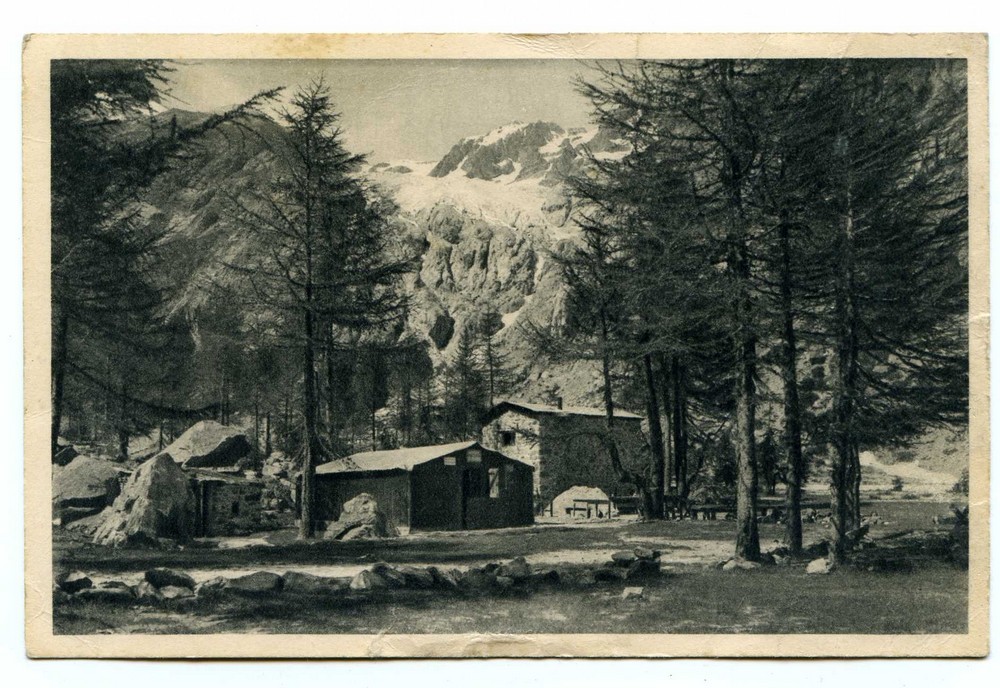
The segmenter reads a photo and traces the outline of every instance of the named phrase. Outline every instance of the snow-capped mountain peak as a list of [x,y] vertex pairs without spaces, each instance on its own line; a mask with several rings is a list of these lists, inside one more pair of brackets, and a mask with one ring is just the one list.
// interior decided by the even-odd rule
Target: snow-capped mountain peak
[[430,177],[443,177],[455,175],[490,181],[513,182],[538,177],[543,185],[556,185],[567,175],[577,170],[582,162],[584,145],[594,154],[625,154],[628,146],[598,128],[577,128],[566,130],[552,122],[537,121],[529,123],[513,122],[499,127],[479,137],[466,138],[455,144],[430,172]]

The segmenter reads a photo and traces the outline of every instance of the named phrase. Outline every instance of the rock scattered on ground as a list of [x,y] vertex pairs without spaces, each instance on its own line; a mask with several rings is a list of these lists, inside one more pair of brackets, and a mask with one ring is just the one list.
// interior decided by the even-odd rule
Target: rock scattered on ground
[[724,571],[751,570],[755,570],[761,568],[762,564],[758,562],[750,561],[738,557],[734,557],[723,564],[722,569]]
[[74,599],[104,602],[119,603],[129,603],[134,601],[135,597],[131,588],[127,586],[123,587],[103,587],[89,588],[78,591],[74,596]]
[[278,592],[282,590],[284,583],[284,579],[280,575],[270,572],[261,571],[231,579],[228,582],[227,589],[233,590],[239,592],[253,594],[264,594]]
[[161,595],[163,599],[171,600],[191,598],[194,598],[194,593],[190,588],[183,586],[168,585],[158,589],[159,594]]
[[833,570],[833,566],[828,558],[819,558],[812,561],[806,566],[806,574],[828,574]]
[[59,446],[53,457],[53,463],[59,466],[66,466],[78,456],[77,450],[72,445],[66,445],[64,446]]
[[283,582],[282,591],[287,592],[306,594],[311,594],[332,592],[343,589],[345,585],[337,579],[315,575],[303,572],[289,571],[283,575]]
[[195,521],[196,501],[187,476],[170,457],[161,454],[140,465],[128,480],[112,506],[105,510],[102,524],[95,530],[94,539],[95,544],[112,546],[159,545],[159,538],[188,539],[193,532]]
[[352,578],[349,587],[352,590],[368,590],[389,588],[388,582],[380,576],[372,571],[367,569],[360,572]]
[[76,571],[58,577],[56,582],[63,591],[72,594],[84,589],[93,587],[93,582],[86,574]]
[[338,520],[328,525],[323,534],[323,539],[349,540],[394,537],[399,535],[398,531],[381,510],[376,500],[369,493],[361,493],[344,504]]
[[228,587],[229,581],[225,578],[218,576],[203,582],[196,585],[195,589],[195,593],[198,598],[205,598],[209,599],[218,597],[222,595]]
[[184,587],[194,590],[195,586],[195,581],[191,576],[185,573],[172,570],[168,568],[157,568],[145,571],[144,580],[159,589],[167,586]]
[[144,601],[157,601],[163,599],[163,597],[158,589],[153,585],[147,581],[143,580],[136,587],[134,592],[137,599]]
[[78,456],[66,465],[58,465],[53,468],[52,491],[53,516],[61,526],[98,513],[114,502],[121,489],[121,480],[126,472],[119,466],[111,462],[87,456]]
[[[280,594],[306,594],[315,595],[361,593],[376,590],[462,590],[479,592],[521,590],[563,583],[570,585],[591,585],[599,581],[627,581],[660,574],[659,552],[640,549],[628,564],[622,556],[596,569],[568,568],[564,571],[548,568],[533,569],[522,556],[503,563],[492,563],[462,571],[457,569],[443,570],[436,567],[394,566],[381,562],[361,571],[351,579],[319,576],[303,572],[289,571],[280,576],[271,572],[259,571],[231,579],[218,577],[196,584],[188,573],[165,568],[149,569],[139,584],[133,587],[117,580],[104,583],[91,595],[92,599],[150,603],[194,599],[216,599],[229,592],[253,595]],[[54,599],[74,599],[81,590],[92,588],[92,581],[83,573],[76,572],[60,577],[54,592]],[[630,592],[625,598],[633,597],[636,593]]]

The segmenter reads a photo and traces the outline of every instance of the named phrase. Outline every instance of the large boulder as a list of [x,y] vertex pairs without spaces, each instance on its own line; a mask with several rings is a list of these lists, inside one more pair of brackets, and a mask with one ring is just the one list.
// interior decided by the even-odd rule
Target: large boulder
[[57,576],[56,581],[57,585],[65,592],[72,594],[84,589],[92,588],[93,584],[92,580],[84,573],[78,571],[74,571],[63,575]]
[[53,456],[53,464],[60,466],[66,466],[78,456],[77,450],[72,445],[59,445]]
[[298,571],[287,571],[283,576],[283,591],[288,592],[306,594],[329,593],[341,590],[345,587],[342,582],[334,578],[320,576]]
[[169,456],[160,454],[139,466],[126,483],[121,493],[112,506],[105,510],[104,519],[95,532],[94,543],[109,546],[156,545],[159,538],[188,539],[192,534],[195,526],[196,500],[187,476]]
[[266,571],[259,571],[254,573],[231,579],[227,583],[227,589],[250,595],[263,595],[280,592],[283,588],[285,581],[280,575]]
[[78,456],[67,465],[53,467],[52,493],[53,517],[62,525],[98,513],[113,503],[121,491],[120,482],[126,471],[111,462],[86,456]]
[[324,539],[350,540],[354,539],[394,537],[398,536],[398,531],[380,509],[376,500],[369,493],[361,493],[344,504],[338,520],[328,525],[323,534]]
[[377,573],[369,570],[362,570],[350,581],[349,588],[352,590],[363,590],[384,589],[389,587],[389,583]]
[[198,422],[186,431],[165,449],[160,455],[167,455],[175,462],[187,468],[218,467],[227,467],[234,466],[242,459],[248,456],[252,450],[251,443],[245,432],[238,428],[223,425],[215,421],[208,420]]
[[144,580],[158,589],[170,586],[177,587],[186,587],[193,590],[195,587],[195,580],[188,574],[161,567],[145,571]]

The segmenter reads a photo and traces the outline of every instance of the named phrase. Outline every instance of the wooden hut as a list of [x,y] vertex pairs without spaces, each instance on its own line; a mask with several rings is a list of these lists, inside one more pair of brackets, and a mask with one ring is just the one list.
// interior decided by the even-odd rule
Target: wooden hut
[[402,530],[454,530],[500,528],[533,524],[532,479],[533,468],[529,464],[483,447],[475,440],[460,443],[358,453],[317,467],[315,485],[315,519],[322,524],[337,520],[345,502],[362,493],[369,493],[392,524]]

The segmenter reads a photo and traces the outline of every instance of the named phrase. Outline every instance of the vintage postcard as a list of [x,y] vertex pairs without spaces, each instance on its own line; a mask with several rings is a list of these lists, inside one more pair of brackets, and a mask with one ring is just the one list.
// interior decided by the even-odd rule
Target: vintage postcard
[[372,657],[983,656],[988,648],[989,469],[986,37],[982,35],[33,35],[24,44],[26,636],[33,657]]

